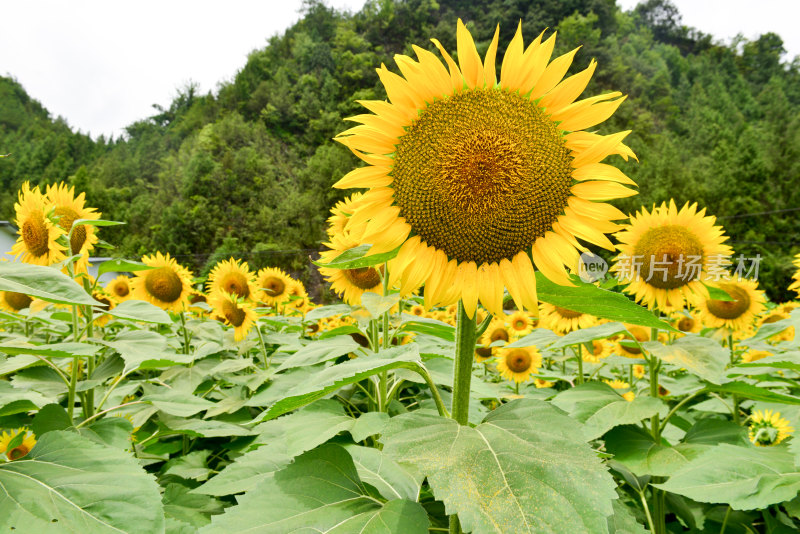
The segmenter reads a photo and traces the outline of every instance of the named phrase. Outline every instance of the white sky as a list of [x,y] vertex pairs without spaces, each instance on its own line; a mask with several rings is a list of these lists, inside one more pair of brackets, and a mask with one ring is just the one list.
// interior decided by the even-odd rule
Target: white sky
[[[264,46],[270,36],[280,33],[298,19],[301,0],[229,0],[225,2],[202,0],[141,0],[125,3],[113,0],[23,0],[2,3],[2,27],[0,31],[0,74],[14,76],[32,97],[38,100],[55,116],[63,116],[73,128],[96,137],[100,134],[120,136],[125,126],[154,114],[153,103],[167,107],[179,89],[191,80],[199,84],[201,93],[216,89],[219,82],[231,79],[244,64],[248,53]],[[790,57],[800,54],[800,32],[796,32],[796,21],[800,20],[800,0],[673,0],[683,15],[683,22],[727,42],[739,32],[750,38],[772,30],[783,38]],[[359,10],[365,0],[326,0],[328,4],[341,9]],[[624,9],[631,9],[638,0],[617,0]]]

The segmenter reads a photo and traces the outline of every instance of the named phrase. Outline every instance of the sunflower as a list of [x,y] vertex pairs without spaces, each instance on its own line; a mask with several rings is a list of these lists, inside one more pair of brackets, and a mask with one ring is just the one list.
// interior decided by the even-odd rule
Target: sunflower
[[29,308],[34,299],[22,293],[6,291],[0,291],[0,308],[9,312],[16,313],[26,308]]
[[632,372],[634,377],[638,379],[642,379],[645,375],[646,370],[644,365],[638,364],[634,364],[633,367]]
[[287,306],[296,310],[304,314],[313,305],[310,301],[306,290],[303,284],[300,281],[292,279],[287,288],[287,292],[290,299],[287,303]]
[[112,296],[117,303],[123,302],[132,298],[132,294],[131,279],[125,275],[120,275],[107,283],[104,287],[105,291]]
[[741,280],[730,280],[715,284],[727,293],[733,300],[726,301],[707,298],[697,299],[695,304],[699,311],[701,319],[706,326],[714,328],[723,328],[734,331],[743,330],[751,324],[756,316],[764,309],[765,296],[763,291],[759,290],[756,281],[743,279]]
[[597,319],[593,316],[546,303],[542,303],[541,306],[539,319],[542,325],[560,334],[564,334],[582,328],[587,328],[593,325]]
[[459,19],[457,26],[458,65],[438,41],[433,39],[447,66],[429,51],[413,46],[417,58],[395,55],[402,77],[382,66],[377,72],[390,100],[360,102],[370,113],[350,118],[359,124],[335,138],[368,164],[345,175],[334,188],[369,188],[350,221],[350,227],[363,229],[362,243],[371,243],[370,255],[399,249],[394,270],[390,270],[390,286],[399,280],[402,295],[424,284],[426,307],[452,304],[462,299],[467,316],[472,317],[479,301],[494,315],[500,315],[505,286],[519,309],[537,312],[534,265],[554,282],[571,286],[566,268],[577,268],[581,240],[614,250],[605,234],[620,229],[612,220],[625,218],[621,211],[603,202],[636,194],[622,184],[636,184],[617,169],[600,161],[615,153],[626,159],[634,153],[622,142],[629,131],[605,136],[585,131],[610,117],[624,99],[619,91],[576,101],[591,79],[597,63],[563,80],[577,49],[549,62],[555,43],[555,34],[543,42],[543,32],[525,49],[520,24],[502,60],[498,82],[496,67],[499,27],[482,62],[469,31]]
[[629,389],[630,385],[626,382],[618,379],[611,380],[605,379],[602,381],[616,390],[619,389]]
[[[382,276],[383,266],[379,268],[369,267],[343,269],[320,267],[319,272],[331,285],[331,289],[340,296],[348,305],[361,305],[361,296],[366,292],[382,294],[383,290],[383,280]],[[339,234],[330,238],[330,242],[324,244],[330,249],[320,253],[321,262],[329,263],[348,249],[358,245],[358,242],[344,234]]]
[[242,262],[231,257],[229,260],[218,262],[210,272],[207,284],[207,292],[211,297],[218,293],[228,293],[233,294],[242,299],[251,299],[255,297],[256,293],[256,275],[250,271],[247,262]]
[[[9,461],[17,460],[27,455],[32,449],[36,443],[35,435],[26,428],[20,428],[10,433],[4,431],[0,437],[0,454],[5,454]],[[21,433],[24,433],[24,437],[21,443],[10,450],[6,450],[13,439]]]
[[637,325],[631,325],[625,324],[628,333],[622,336],[617,344],[617,349],[620,355],[630,358],[640,358],[642,354],[641,350],[635,343],[624,344],[620,341],[633,341],[634,339],[640,343],[648,341],[651,339],[651,329]]
[[496,318],[492,320],[480,339],[480,344],[487,347],[497,341],[509,342],[515,337],[513,332],[505,323],[502,319]]
[[92,293],[92,297],[97,301],[106,306],[104,307],[99,306],[95,308],[94,320],[94,324],[101,327],[106,325],[112,317],[112,316],[102,312],[105,310],[112,310],[116,305],[114,297],[105,291],[97,289]]
[[763,359],[767,357],[772,356],[773,353],[765,350],[760,350],[752,349],[745,352],[742,356],[742,361],[745,363],[751,363]]
[[[790,313],[782,310],[786,307],[784,306],[780,306],[764,312],[758,320],[758,325],[759,329],[765,325],[774,323],[786,319],[790,319]],[[768,339],[775,341],[790,341],[794,339],[795,332],[794,327],[790,326],[783,330],[773,335]]]
[[252,303],[231,293],[221,292],[216,292],[210,298],[210,304],[215,315],[219,319],[227,325],[234,327],[234,337],[235,341],[242,341],[256,324],[257,320],[257,315]]
[[503,378],[514,382],[518,384],[529,379],[532,373],[537,373],[542,363],[542,359],[541,355],[536,347],[529,347],[504,348],[499,350],[498,354],[497,368]]
[[281,305],[289,300],[290,296],[288,290],[293,280],[286,272],[279,268],[268,267],[258,271],[256,284],[259,289],[257,294],[260,301],[268,305],[275,306]]
[[769,446],[778,444],[789,436],[795,429],[789,425],[789,421],[780,417],[780,412],[773,412],[770,410],[763,411],[757,410],[751,415],[749,429],[749,437],[751,442],[757,446]]
[[793,275],[793,280],[787,289],[794,291],[800,295],[800,254],[796,254],[793,264],[797,270],[795,272]]
[[191,293],[191,272],[176,262],[168,253],[163,255],[159,251],[155,254],[141,258],[143,263],[154,268],[149,270],[136,271],[136,276],[130,282],[134,297],[151,303],[168,311],[181,312],[188,303],[188,299]]
[[516,337],[521,337],[530,333],[534,327],[534,322],[528,313],[521,311],[516,311],[507,318],[507,320],[509,327]]
[[592,347],[590,349],[586,346],[583,347],[582,352],[582,359],[587,362],[596,364],[611,354],[612,348],[612,344],[604,339],[596,339],[586,344]]
[[537,389],[542,388],[548,388],[553,386],[554,382],[539,378],[536,378],[534,381],[535,386]]
[[484,363],[490,359],[493,355],[494,348],[486,346],[476,346],[475,351],[475,360],[479,363]]
[[701,321],[696,317],[692,316],[688,311],[685,310],[676,314],[672,320],[673,326],[682,332],[687,333],[696,333],[700,331],[702,327]]
[[[362,202],[364,197],[364,193],[355,193],[339,202],[331,209],[331,215],[328,219],[327,233],[329,238],[339,235],[346,235],[351,236],[357,240],[360,238],[359,231],[364,228],[353,228],[348,225],[350,218]],[[355,230],[355,234],[351,233]]]
[[410,308],[409,313],[412,315],[420,317],[424,317],[426,316],[426,312],[424,306],[420,305],[415,305]]
[[66,233],[47,216],[52,209],[52,204],[41,192],[38,186],[32,189],[27,181],[23,184],[18,196],[18,202],[14,205],[16,216],[16,224],[19,229],[19,237],[11,249],[11,253],[24,262],[40,265],[51,265],[65,259],[65,247],[57,240]]
[[46,195],[53,207],[53,215],[57,220],[56,224],[62,229],[67,236],[72,232],[70,240],[70,255],[82,255],[75,263],[75,272],[86,273],[88,268],[90,254],[98,240],[95,227],[91,225],[81,225],[73,228],[74,222],[80,219],[97,220],[102,215],[93,208],[85,208],[85,192],[75,196],[75,187],[68,187],[64,182],[47,186]]
[[722,243],[727,239],[722,228],[714,225],[716,218],[712,216],[705,216],[705,209],[697,211],[697,205],[688,203],[678,210],[673,199],[649,211],[645,208],[630,218],[630,224],[614,236],[621,242],[617,247],[621,254],[612,268],[619,280],[630,283],[623,291],[633,295],[638,303],[667,312],[680,310],[697,295],[707,297],[708,293],[702,282],[711,279],[708,271],[711,265],[727,267],[732,250]]

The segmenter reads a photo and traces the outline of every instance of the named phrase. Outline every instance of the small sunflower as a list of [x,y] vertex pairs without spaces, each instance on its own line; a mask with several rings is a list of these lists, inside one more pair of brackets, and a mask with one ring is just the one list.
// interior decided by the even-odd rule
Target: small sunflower
[[[36,443],[35,435],[26,428],[20,428],[9,433],[4,431],[0,437],[0,454],[5,454],[10,461],[17,460],[24,457],[32,450]],[[24,437],[21,443],[10,450],[6,450],[13,439],[21,433],[24,433]]]
[[621,242],[617,247],[621,253],[612,269],[620,280],[628,283],[624,291],[649,308],[656,308],[664,312],[678,311],[698,296],[708,298],[708,292],[702,282],[713,279],[709,272],[712,266],[719,268],[729,265],[732,249],[722,243],[727,239],[721,226],[715,226],[716,218],[712,216],[705,216],[705,209],[698,211],[697,205],[688,203],[678,210],[673,199],[649,211],[644,208],[630,219],[630,224],[614,236]]
[[534,321],[529,314],[523,311],[516,311],[507,317],[507,322],[511,331],[513,332],[516,337],[522,337],[530,333],[534,328]]
[[210,298],[210,304],[215,315],[226,324],[234,328],[234,339],[237,341],[242,341],[256,324],[258,318],[252,302],[242,299],[231,293],[217,292]]
[[426,316],[426,312],[424,306],[420,305],[415,305],[410,308],[409,313],[412,315],[420,317],[424,317]]
[[287,289],[288,294],[290,299],[287,303],[288,308],[294,309],[303,314],[313,306],[310,300],[307,292],[303,284],[298,280],[292,280]]
[[796,270],[792,277],[793,281],[789,286],[788,289],[794,291],[800,295],[800,254],[796,254],[793,264]]
[[256,275],[250,271],[247,262],[241,262],[231,257],[229,260],[219,262],[214,267],[209,274],[207,285],[207,291],[210,296],[220,293],[226,293],[233,294],[242,299],[251,299],[255,297],[256,293]]
[[749,429],[749,437],[751,442],[757,446],[770,446],[778,444],[794,432],[794,428],[789,425],[789,421],[780,417],[780,412],[773,412],[770,410],[763,411],[757,410],[751,415]]
[[117,303],[121,303],[134,297],[132,295],[131,278],[125,275],[120,275],[107,283],[104,288],[106,292],[112,296]]
[[47,186],[46,195],[53,207],[53,215],[56,219],[56,223],[64,232],[66,237],[72,232],[70,240],[70,255],[82,255],[75,263],[75,272],[87,273],[90,253],[98,241],[95,227],[91,225],[81,225],[73,228],[74,222],[80,219],[97,220],[102,215],[93,208],[85,207],[85,192],[75,196],[75,188],[62,183]]
[[537,373],[542,363],[542,358],[537,348],[530,347],[503,348],[498,351],[497,368],[503,378],[514,382],[518,384],[527,381],[531,375]]
[[476,346],[475,351],[475,360],[479,363],[484,363],[490,359],[493,356],[494,350],[492,347],[484,346]]
[[553,386],[555,382],[544,380],[546,379],[539,378],[534,379],[534,384],[537,389],[544,388],[548,388]]
[[546,303],[542,303],[540,309],[540,315],[539,319],[542,325],[559,334],[565,334],[575,330],[592,326],[597,319],[593,316]]
[[706,326],[714,328],[723,328],[734,331],[742,330],[751,325],[754,319],[764,308],[765,296],[763,291],[759,290],[757,282],[744,279],[721,282],[715,284],[721,289],[728,293],[733,300],[726,301],[707,298],[698,298],[695,304],[699,311],[701,319]]
[[0,309],[15,313],[31,306],[33,299],[27,295],[21,293],[6,291],[0,291]]
[[[382,295],[383,289],[383,280],[382,276],[383,266],[377,267],[366,267],[347,269],[320,267],[319,272],[331,285],[331,289],[341,297],[348,305],[361,305],[361,297],[366,291]],[[332,236],[329,242],[324,244],[330,249],[320,253],[321,262],[329,263],[348,249],[358,245],[356,241],[342,235]]]
[[765,350],[760,350],[752,349],[745,352],[742,356],[742,361],[745,363],[751,363],[763,359],[767,357],[772,356],[773,353]]
[[630,384],[624,381],[618,379],[610,380],[606,379],[602,381],[607,384],[616,390],[626,389],[630,389]]
[[588,84],[597,65],[593,60],[586,69],[563,80],[577,49],[549,62],[555,45],[555,35],[543,41],[544,32],[525,48],[520,24],[502,59],[499,80],[496,72],[499,27],[482,61],[472,37],[461,20],[457,21],[457,63],[437,40],[433,40],[446,64],[424,48],[413,46],[417,59],[401,55],[394,56],[402,76],[382,66],[377,72],[390,101],[364,101],[360,103],[371,112],[349,119],[360,124],[335,137],[368,164],[347,174],[334,187],[368,189],[348,225],[364,232],[359,241],[372,244],[370,255],[399,249],[395,269],[390,270],[390,286],[397,280],[406,291],[425,285],[426,308],[463,302],[467,315],[472,317],[479,301],[494,315],[501,315],[505,286],[519,309],[537,311],[534,266],[556,283],[571,285],[567,269],[576,269],[582,240],[613,250],[606,234],[620,228],[611,221],[625,217],[619,210],[603,202],[636,194],[623,184],[635,185],[621,170],[600,162],[610,155],[635,156],[622,142],[629,131],[604,136],[587,131],[611,116],[624,99],[618,91],[576,101]]
[[260,301],[271,306],[277,306],[283,304],[289,300],[290,296],[288,290],[293,280],[286,272],[279,268],[268,267],[258,271],[256,285],[259,289],[257,294]]
[[177,313],[181,312],[188,303],[189,297],[192,291],[191,286],[192,273],[176,262],[168,253],[163,255],[159,251],[156,254],[142,257],[142,263],[155,268],[149,270],[137,271],[135,276],[131,281],[132,290],[135,298],[149,302],[163,309]]
[[630,358],[640,358],[642,354],[641,349],[636,345],[632,343],[626,344],[621,343],[621,341],[633,341],[634,339],[640,343],[648,341],[651,339],[651,329],[637,325],[629,325],[625,324],[626,328],[629,333],[622,336],[617,344],[617,349],[620,355]]
[[673,320],[674,327],[685,333],[698,333],[702,328],[701,321],[684,310],[683,312],[677,314]]
[[632,369],[633,375],[635,378],[640,379],[644,377],[645,375],[646,370],[644,365],[638,364],[634,364]]
[[589,349],[585,344],[582,349],[582,359],[587,362],[596,364],[611,354],[612,348],[612,344],[604,339],[596,339],[587,344],[592,348]]
[[502,341],[506,343],[510,341],[515,337],[512,331],[505,323],[502,319],[496,318],[492,320],[480,339],[480,344],[487,347],[497,341]]
[[114,297],[103,290],[98,289],[92,293],[93,298],[100,303],[105,305],[105,307],[97,306],[94,311],[94,324],[101,327],[106,325],[111,320],[112,316],[102,312],[105,310],[113,310],[116,305]]
[[26,263],[41,265],[51,265],[65,259],[65,246],[60,243],[58,239],[66,233],[48,217],[53,207],[51,202],[42,194],[38,186],[32,189],[28,182],[24,182],[18,196],[18,201],[14,206],[16,214],[16,224],[19,229],[19,237],[11,249],[11,253]]

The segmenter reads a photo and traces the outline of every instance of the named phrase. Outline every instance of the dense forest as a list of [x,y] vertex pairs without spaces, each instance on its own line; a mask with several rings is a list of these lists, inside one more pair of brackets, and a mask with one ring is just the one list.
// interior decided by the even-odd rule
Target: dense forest
[[465,19],[483,54],[498,23],[501,47],[509,42],[520,19],[527,41],[547,27],[559,31],[557,53],[582,45],[572,69],[581,70],[594,57],[600,63],[587,94],[618,90],[630,96],[603,131],[634,130],[628,140],[641,161],[624,163],[624,171],[638,182],[641,194],[616,204],[627,212],[674,197],[677,202],[695,201],[720,218],[738,254],[762,256],[760,277],[772,300],[787,300],[791,255],[800,252],[800,58],[788,63],[780,37],[774,34],[723,44],[681,23],[680,14],[668,0],[650,0],[625,13],[611,0],[371,0],[356,14],[338,12],[315,0],[304,3],[302,20],[254,52],[231,80],[212,93],[200,94],[195,86],[184,87],[167,107],[155,105],[155,114],[128,126],[120,139],[93,138],[72,130],[62,118],[55,119],[12,78],[0,77],[0,152],[13,155],[0,161],[0,219],[12,219],[16,191],[25,179],[40,184],[64,180],[87,192],[88,202],[102,211],[105,218],[128,222],[127,226],[103,229],[103,238],[118,248],[108,253],[131,258],[158,250],[171,253],[198,272],[229,254],[248,260],[252,266],[279,265],[297,271],[308,265],[308,256],[321,246],[328,209],[344,195],[329,186],[358,163],[355,157],[331,138],[349,126],[342,118],[362,112],[355,100],[385,98],[375,70],[382,63],[392,66],[395,53],[411,53],[411,43],[434,49],[429,39],[437,36],[449,50],[455,50],[456,20]]

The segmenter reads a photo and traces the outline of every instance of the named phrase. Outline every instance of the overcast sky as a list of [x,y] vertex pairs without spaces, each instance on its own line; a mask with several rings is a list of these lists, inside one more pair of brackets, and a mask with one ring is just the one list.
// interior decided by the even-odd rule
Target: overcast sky
[[[229,0],[225,3],[205,0],[139,0],[135,2],[104,0],[23,0],[2,3],[2,27],[0,31],[0,74],[14,76],[32,97],[38,100],[55,116],[63,116],[71,126],[96,138],[100,134],[117,136],[132,122],[154,114],[153,103],[167,107],[180,88],[190,81],[199,84],[201,92],[215,90],[219,82],[230,80],[243,65],[249,52],[265,46],[268,38],[283,31],[300,17],[301,0]],[[751,39],[770,30],[780,34],[791,57],[800,54],[800,34],[795,27],[800,15],[800,0],[673,0],[683,14],[683,22],[728,43],[738,32]],[[328,5],[354,11],[360,9],[365,0],[327,0]],[[617,0],[626,9],[636,6],[637,0]]]

